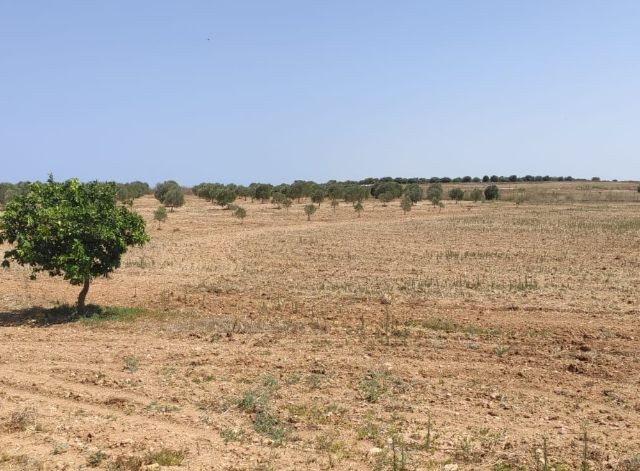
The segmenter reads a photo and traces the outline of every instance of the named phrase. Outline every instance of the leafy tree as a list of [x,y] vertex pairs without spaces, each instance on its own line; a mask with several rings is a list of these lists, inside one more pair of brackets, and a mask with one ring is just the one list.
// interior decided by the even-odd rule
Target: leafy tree
[[276,209],[280,209],[284,201],[284,200],[288,198],[282,193],[278,191],[274,191],[271,195],[271,202],[278,208]]
[[482,178],[482,182],[486,183],[490,181],[490,177],[488,175],[484,175]]
[[314,188],[310,195],[311,201],[316,204],[320,207],[320,204],[324,201],[325,197],[325,191],[320,187]]
[[243,221],[247,214],[247,212],[245,208],[238,206],[237,206],[234,211],[233,213],[234,217],[238,218],[241,222],[242,225]]
[[158,222],[158,229],[162,228],[161,227],[161,223],[166,221],[167,217],[167,213],[165,205],[161,205],[153,212],[154,220]]
[[487,200],[491,200],[498,199],[499,195],[499,190],[497,186],[495,185],[491,185],[487,187],[486,187],[484,191],[485,199]]
[[184,205],[185,200],[184,193],[181,187],[177,186],[170,189],[164,196],[162,202],[165,206],[169,206],[171,211],[173,211],[175,207],[180,207]]
[[366,197],[367,192],[366,188],[356,184],[349,184],[345,189],[344,193],[344,197],[346,202],[350,202],[354,204],[358,202],[362,202]]
[[26,195],[16,197],[7,207],[5,212],[0,218],[0,243],[7,241],[15,246],[4,254],[3,266],[8,267],[12,259],[20,265],[30,265],[33,279],[38,272],[46,271],[51,276],[61,276],[73,285],[83,285],[77,300],[77,312],[82,315],[85,311],[85,300],[92,279],[107,276],[120,266],[122,254],[131,246],[144,244],[148,239],[142,217],[116,202],[117,186],[113,183],[81,183],[76,179],[56,183],[51,175],[46,183],[33,183]]
[[378,199],[383,202],[383,206],[387,206],[385,205],[390,202],[394,199],[394,195],[390,192],[383,192],[377,196]]
[[250,196],[250,190],[249,188],[245,186],[239,185],[236,190],[238,197],[240,197],[244,199],[245,202],[248,199],[246,198]]
[[404,193],[407,198],[414,204],[422,200],[422,190],[419,184],[414,183],[406,186]]
[[361,201],[357,201],[354,205],[354,209],[359,217],[361,217],[361,214],[364,209],[363,205],[362,205]]
[[472,201],[477,202],[481,200],[483,198],[483,194],[482,190],[478,188],[474,188],[470,193],[470,197]]
[[375,198],[380,198],[380,195],[387,193],[393,196],[391,199],[398,198],[402,196],[402,185],[394,181],[386,181],[374,184],[371,188],[371,193]]
[[309,189],[309,182],[297,180],[290,186],[289,193],[289,197],[297,199],[300,204],[302,197],[307,196]]
[[264,203],[269,200],[272,190],[272,185],[268,184],[257,184],[254,189],[254,198],[261,200],[261,203]]
[[335,214],[336,209],[339,205],[339,201],[336,199],[332,199],[330,204],[331,204],[332,209]]
[[412,203],[411,199],[407,196],[405,196],[401,201],[400,205],[404,213],[406,214],[410,211],[411,211],[413,203]]
[[166,195],[170,190],[176,188],[180,188],[179,184],[173,180],[169,180],[156,185],[154,193],[154,197],[159,201],[164,204]]
[[336,183],[332,183],[327,186],[326,191],[327,197],[332,200],[336,200],[344,198],[344,188],[340,185]]
[[282,205],[285,209],[288,213],[288,211],[291,206],[293,201],[289,198],[287,197],[282,201]]
[[236,192],[232,189],[228,188],[224,188],[217,192],[215,197],[216,203],[220,206],[224,207],[229,205],[235,201],[237,197]]
[[460,188],[455,187],[449,190],[448,194],[449,198],[456,201],[456,203],[464,199],[464,191]]
[[426,195],[427,199],[435,206],[441,201],[443,193],[443,189],[441,183],[434,183],[429,185]]
[[311,220],[311,216],[316,212],[317,208],[314,204],[308,204],[304,206],[304,211],[307,216],[307,220],[309,221]]

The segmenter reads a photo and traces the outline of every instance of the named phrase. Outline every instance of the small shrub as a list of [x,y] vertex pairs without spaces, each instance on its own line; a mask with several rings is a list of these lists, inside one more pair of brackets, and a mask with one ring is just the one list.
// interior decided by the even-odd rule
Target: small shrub
[[357,201],[354,205],[354,209],[357,214],[358,217],[361,217],[361,214],[364,209],[364,208],[361,202],[359,201]]
[[412,207],[412,203],[410,199],[409,198],[405,196],[401,201],[400,205],[404,213],[406,214],[411,211]]
[[96,467],[100,466],[103,461],[108,457],[103,451],[99,450],[90,455],[87,459],[87,465],[91,467]]
[[155,452],[151,452],[147,454],[145,461],[147,465],[156,464],[162,466],[179,466],[183,463],[186,453],[182,450],[178,450],[166,449],[164,448],[160,450]]
[[154,220],[158,222],[158,229],[160,229],[161,225],[161,223],[166,221],[167,217],[167,213],[166,208],[163,204],[155,210],[153,214]]
[[243,207],[238,206],[239,207],[236,207],[233,213],[233,216],[240,220],[242,225],[245,216],[246,218],[247,212]]
[[470,193],[470,199],[475,202],[482,200],[484,195],[482,190],[478,188],[474,188]]
[[131,373],[132,373],[136,372],[139,368],[139,359],[134,356],[128,356],[124,358],[125,365],[125,369]]
[[428,186],[426,195],[427,199],[435,206],[439,204],[442,198],[443,193],[443,189],[441,183],[434,183]]

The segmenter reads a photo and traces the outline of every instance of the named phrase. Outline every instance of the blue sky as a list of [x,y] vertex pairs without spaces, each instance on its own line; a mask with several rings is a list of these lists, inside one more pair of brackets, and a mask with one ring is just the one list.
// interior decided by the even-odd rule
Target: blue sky
[[32,1],[0,0],[0,181],[45,179],[49,172],[60,178],[157,181],[172,178],[189,185],[203,181],[237,182],[346,179],[373,176],[450,176],[494,174],[542,174],[629,179],[640,179],[640,1],[493,1],[489,0],[395,1],[358,0],[288,1]]

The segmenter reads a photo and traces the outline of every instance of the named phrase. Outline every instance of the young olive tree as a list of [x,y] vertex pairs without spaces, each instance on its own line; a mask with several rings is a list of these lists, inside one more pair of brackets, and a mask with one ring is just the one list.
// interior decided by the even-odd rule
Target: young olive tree
[[285,210],[287,213],[292,204],[292,199],[285,197],[282,201],[282,205],[285,209]]
[[316,187],[311,193],[310,197],[312,202],[316,204],[317,204],[319,208],[321,204],[324,200],[325,198],[325,191],[320,187]]
[[184,205],[185,199],[183,190],[178,185],[168,190],[161,201],[164,205],[170,207],[170,211],[174,212],[173,211],[175,207],[180,207]]
[[354,209],[357,214],[358,218],[362,217],[361,216],[361,214],[364,209],[363,205],[362,205],[361,201],[357,201],[354,205]]
[[404,213],[406,214],[411,211],[413,203],[412,203],[411,199],[407,196],[405,196],[401,201],[400,205]]
[[456,187],[449,190],[448,194],[449,198],[457,202],[456,203],[456,204],[464,198],[464,191],[460,188]]
[[165,205],[161,205],[154,211],[153,215],[156,222],[157,220],[158,225],[157,229],[160,230],[161,228],[161,223],[165,222],[167,218],[167,213]]
[[411,184],[407,185],[404,191],[405,196],[410,199],[410,201],[414,204],[422,200],[422,190],[420,186],[416,182]]
[[82,286],[77,302],[77,312],[82,315],[85,311],[85,301],[91,282],[94,278],[107,276],[120,266],[122,256],[129,246],[142,245],[149,240],[142,217],[124,206],[116,203],[117,189],[115,183],[82,183],[75,179],[56,183],[51,175],[46,183],[33,183],[26,194],[18,197],[8,204],[5,212],[0,218],[0,243],[6,241],[14,246],[4,254],[2,266],[8,267],[11,261],[32,267],[32,279],[40,272],[48,272],[50,276],[61,276],[73,285]]
[[477,202],[483,199],[483,194],[482,190],[478,188],[474,188],[470,193],[470,197],[473,202]]
[[336,199],[332,199],[330,204],[334,213],[339,205],[339,201]]
[[240,220],[241,224],[242,224],[245,217],[246,217],[247,213],[246,209],[240,206],[237,206],[233,212],[233,216]]
[[427,198],[434,206],[438,206],[442,198],[443,193],[443,189],[441,183],[434,183],[430,184],[427,190],[427,195],[426,193]]
[[317,207],[313,204],[308,204],[304,206],[304,211],[307,216],[307,220],[309,221],[311,220],[311,216],[317,211]]

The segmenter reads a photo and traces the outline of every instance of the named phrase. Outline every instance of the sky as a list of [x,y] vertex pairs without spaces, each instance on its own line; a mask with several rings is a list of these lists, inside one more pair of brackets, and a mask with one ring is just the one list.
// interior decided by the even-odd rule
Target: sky
[[546,0],[527,1],[467,0],[340,0],[170,1],[160,0],[58,1],[0,0],[0,181],[44,180],[51,171],[58,180],[69,178],[157,182],[172,178],[186,185],[207,181],[245,183],[256,181],[277,183],[303,179],[321,181],[390,176],[565,175],[640,180],[640,1]]

